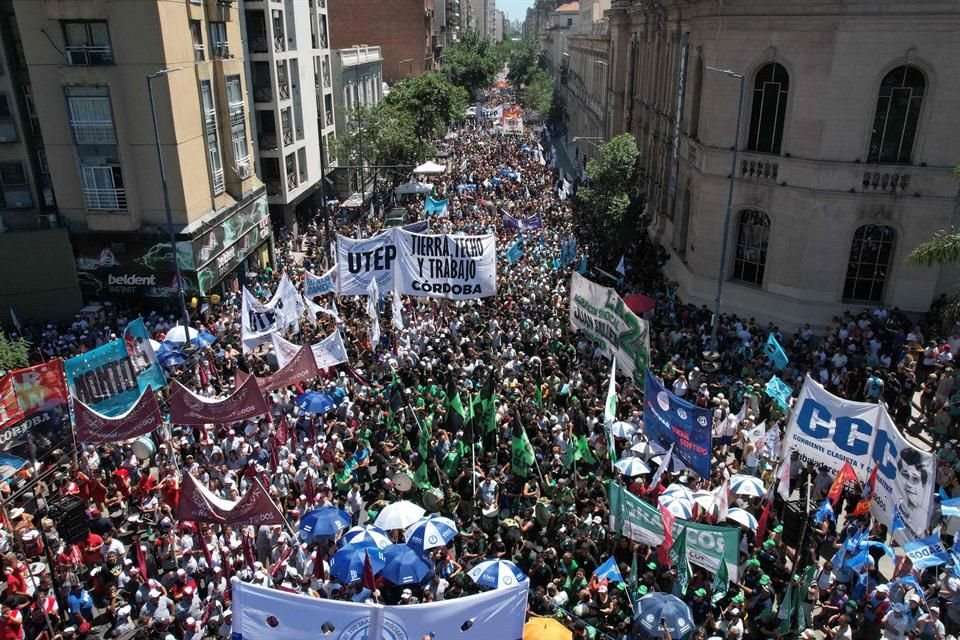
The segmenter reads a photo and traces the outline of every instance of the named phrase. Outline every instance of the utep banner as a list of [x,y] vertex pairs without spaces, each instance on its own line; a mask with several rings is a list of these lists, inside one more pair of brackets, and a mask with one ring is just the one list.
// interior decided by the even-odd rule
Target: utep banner
[[117,416],[129,410],[147,388],[158,390],[166,386],[166,379],[149,342],[142,320],[138,319],[128,325],[123,336],[91,351],[67,360],[64,364],[65,375],[71,395],[99,413],[108,416]]
[[229,423],[260,416],[270,412],[262,394],[257,385],[256,379],[250,377],[227,398],[220,400],[212,400],[196,395],[178,382],[172,382],[170,395],[168,403],[171,423],[182,425],[196,425]]
[[465,300],[496,296],[496,251],[495,236],[491,234],[477,236],[455,235],[430,235],[416,234],[398,230],[396,234],[398,262],[394,276],[397,280],[396,290],[401,294],[419,297],[447,298],[453,300]]
[[674,395],[648,370],[646,374],[645,387],[643,421],[647,435],[666,449],[675,444],[673,455],[677,456],[685,465],[704,478],[710,478],[710,461],[712,453],[712,411],[691,404]]
[[575,272],[571,276],[569,307],[569,321],[573,327],[601,345],[605,356],[610,359],[615,355],[619,370],[632,378],[637,386],[644,384],[644,376],[649,360],[649,323],[635,315],[626,305],[614,289],[597,284]]
[[74,399],[73,413],[76,441],[95,444],[127,441],[151,433],[162,425],[162,419],[156,397],[153,390],[149,388],[142,393],[135,405],[125,413],[113,418],[106,416],[95,411],[78,399]]
[[323,636],[321,625],[326,623],[333,628],[330,640],[420,640],[426,636],[440,640],[522,640],[528,593],[527,584],[438,602],[401,606],[390,606],[323,599],[253,585],[234,579],[232,583],[233,640],[301,640]]
[[375,278],[381,291],[393,291],[393,271],[397,256],[397,249],[394,237],[396,233],[392,229],[390,232],[379,234],[370,238],[356,239],[337,235],[337,290],[340,295],[366,295],[370,281]]
[[[296,353],[292,359],[278,370],[269,376],[256,378],[257,384],[261,391],[266,392],[287,387],[305,381],[315,379],[318,375],[318,371],[311,348],[307,345],[303,345]],[[237,386],[241,386],[250,376],[239,369],[236,373],[235,382]]]
[[303,298],[285,273],[280,281],[272,298],[265,304],[260,302],[244,286],[242,293],[241,326],[242,347],[244,352],[248,352],[269,339],[272,333],[278,331],[282,332],[292,327],[298,331],[300,315],[305,311]]
[[206,487],[201,484],[189,473],[184,473],[182,489],[177,506],[176,518],[180,521],[187,521],[228,525],[281,525],[286,523],[282,514],[278,509],[261,482],[259,477],[255,475],[246,494],[236,501],[226,500],[215,495]]
[[906,527],[906,539],[919,538],[928,527],[933,498],[935,474],[935,456],[910,445],[899,432],[886,410],[878,405],[845,400],[832,395],[808,376],[791,413],[785,436],[784,455],[796,450],[804,463],[811,461],[818,465],[826,465],[834,476],[846,461],[854,468],[860,481],[866,481],[876,465],[879,471],[870,512],[881,522],[891,528],[895,510],[899,508],[900,516]]
[[[719,567],[720,557],[726,562],[730,578],[735,581],[738,577],[739,543],[739,529],[735,527],[725,527],[706,525],[684,520],[676,519],[672,537],[676,539],[685,527],[687,532],[686,546],[688,560],[715,573]],[[659,546],[664,540],[663,520],[657,508],[630,493],[618,483],[610,482],[608,488],[610,512],[616,523],[616,529],[636,542],[652,546]]]
[[67,402],[68,394],[64,379],[62,360],[52,360],[46,363],[27,368],[16,370],[0,378],[0,431],[34,414],[50,409]]
[[335,264],[330,270],[319,276],[317,276],[307,271],[304,276],[304,296],[311,298],[336,291],[335,277],[337,268]]

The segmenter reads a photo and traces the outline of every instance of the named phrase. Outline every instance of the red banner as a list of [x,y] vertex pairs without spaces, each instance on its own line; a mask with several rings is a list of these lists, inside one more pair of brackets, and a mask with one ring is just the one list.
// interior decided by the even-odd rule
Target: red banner
[[262,393],[258,387],[256,379],[250,377],[227,398],[217,401],[204,398],[193,393],[176,381],[171,382],[171,391],[168,403],[172,423],[182,425],[202,425],[210,423],[221,424],[239,421],[267,414],[269,410]]
[[52,360],[46,363],[23,369],[17,370],[0,378],[0,428],[14,424],[32,415],[67,402],[68,394],[61,360]]
[[78,399],[74,398],[74,425],[77,442],[92,443],[117,442],[134,439],[152,432],[162,425],[162,419],[156,397],[151,388],[147,388],[141,395],[133,407],[123,414],[113,418],[98,413]]
[[[287,387],[306,380],[311,380],[319,375],[312,349],[310,345],[303,345],[286,365],[274,373],[266,377],[255,378],[261,391],[265,392]],[[238,370],[235,375],[237,386],[242,385],[250,375]]]
[[184,473],[181,493],[176,512],[177,520],[226,525],[283,525],[285,521],[282,514],[267,492],[258,476],[253,476],[252,485],[246,494],[236,502],[218,497],[200,483],[188,473]]

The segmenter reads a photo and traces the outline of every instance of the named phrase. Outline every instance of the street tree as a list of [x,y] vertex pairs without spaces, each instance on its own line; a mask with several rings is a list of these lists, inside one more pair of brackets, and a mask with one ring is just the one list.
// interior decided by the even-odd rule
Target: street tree
[[469,29],[462,34],[459,41],[445,48],[441,70],[450,83],[463,87],[470,95],[493,84],[495,78],[503,63],[500,49],[490,39],[483,36],[476,30]]
[[[951,227],[950,229],[937,231],[930,239],[916,247],[906,258],[907,262],[920,266],[928,267],[960,264],[960,230]],[[946,328],[960,320],[960,290],[948,298],[943,306],[939,309],[940,319]],[[960,166],[954,168],[954,174],[960,177]]]
[[432,72],[404,79],[394,85],[385,101],[386,106],[399,118],[408,119],[419,144],[444,131],[449,125],[464,118],[468,100],[467,92],[464,88],[448,82],[440,73]]
[[29,356],[28,354],[30,343],[21,337],[15,339],[11,339],[1,331],[0,334],[0,373],[6,373],[10,371],[28,366],[29,362]]
[[523,96],[523,100],[524,106],[545,116],[550,110],[553,101],[554,93],[554,89],[553,78],[546,70],[537,68],[532,75],[530,82],[526,85]]
[[592,217],[599,228],[610,238],[626,238],[632,235],[627,228],[632,226],[626,216],[631,204],[630,193],[635,182],[635,175],[639,151],[633,136],[629,134],[621,134],[600,147],[598,156],[589,160],[586,169],[589,185],[579,189],[578,194],[585,212]]
[[517,41],[512,41],[509,48],[508,64],[509,68],[507,79],[518,90],[522,85],[528,86],[533,79],[534,75],[540,67],[540,56],[539,47],[536,42],[531,39],[525,39]]

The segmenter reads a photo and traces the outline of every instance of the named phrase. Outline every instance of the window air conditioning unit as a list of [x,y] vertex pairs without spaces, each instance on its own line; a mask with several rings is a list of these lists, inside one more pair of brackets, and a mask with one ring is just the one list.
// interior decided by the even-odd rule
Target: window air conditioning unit
[[245,179],[251,176],[250,164],[242,164],[237,167],[237,176],[242,179]]

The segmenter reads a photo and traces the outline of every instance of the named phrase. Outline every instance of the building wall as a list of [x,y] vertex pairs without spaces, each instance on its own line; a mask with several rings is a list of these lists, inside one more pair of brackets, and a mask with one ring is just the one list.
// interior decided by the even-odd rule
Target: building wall
[[[944,79],[957,76],[958,65],[952,44],[960,24],[960,7],[948,2],[858,2],[843,11],[833,2],[807,2],[800,11],[744,1],[725,5],[725,17],[718,23],[714,7],[706,2],[687,3],[667,2],[657,11],[615,0],[610,18],[615,74],[612,95],[615,128],[635,134],[641,151],[641,189],[647,194],[651,236],[673,252],[667,272],[681,284],[681,296],[703,304],[713,299],[724,231],[725,210],[734,142],[739,148],[724,274],[723,309],[793,326],[808,322],[823,324],[844,311],[882,304],[918,313],[926,310],[935,296],[954,283],[938,270],[909,266],[903,258],[933,231],[957,224],[958,186],[952,171],[960,133],[951,123],[960,101],[960,86]],[[868,164],[867,160],[881,79],[892,69],[906,63],[920,69],[927,79],[911,161],[906,164]],[[861,225],[890,226],[896,234],[881,300],[874,302],[844,299],[844,286],[854,234]],[[757,70],[774,61],[789,73],[781,148],[778,153],[747,152]],[[764,275],[757,285],[733,279],[741,209],[761,210],[770,220]],[[690,35],[683,112],[679,128],[677,189],[670,189],[682,42],[685,33]],[[734,139],[739,81],[707,69],[711,65],[745,74],[745,96],[739,141]]]
[[44,231],[20,232],[9,232],[0,234],[0,253],[4,258],[0,263],[0,308],[7,309],[13,308],[21,322],[26,323],[32,319],[43,322],[68,320],[83,306],[69,238],[64,228]]
[[434,69],[435,65],[431,41],[433,29],[433,0],[396,0],[386,3],[379,0],[327,0],[331,34],[331,47],[335,49],[348,48],[356,44],[378,45],[382,49],[384,78],[388,83],[392,83],[410,74],[417,75]]
[[[241,36],[236,6],[164,2],[153,0],[84,0],[68,1],[15,0],[14,4],[30,72],[59,209],[74,229],[97,231],[136,231],[146,225],[164,225],[165,217],[145,75],[167,68],[182,68],[154,82],[157,111],[174,224],[182,226],[213,211],[229,207],[260,186],[253,170],[248,113],[245,131],[250,170],[241,168],[231,153],[225,77],[239,75],[245,95]],[[89,208],[85,200],[65,92],[67,86],[108,86],[127,210],[100,211]],[[62,20],[106,20],[114,63],[95,66],[67,65]],[[204,134],[198,82],[210,78],[215,88],[220,149],[224,168],[225,192],[215,196]],[[224,22],[230,58],[211,60],[210,21]],[[189,25],[191,20],[200,21],[206,59],[197,62]]]
[[[383,101],[383,60],[380,47],[358,47],[333,51],[334,96],[336,103],[336,131],[339,136],[347,135],[350,130],[356,127],[356,115],[359,107],[371,108]],[[361,191],[361,172],[359,168],[348,170],[350,192]],[[373,172],[367,168],[362,178],[365,185],[372,180]],[[343,158],[343,164],[358,164]]]

